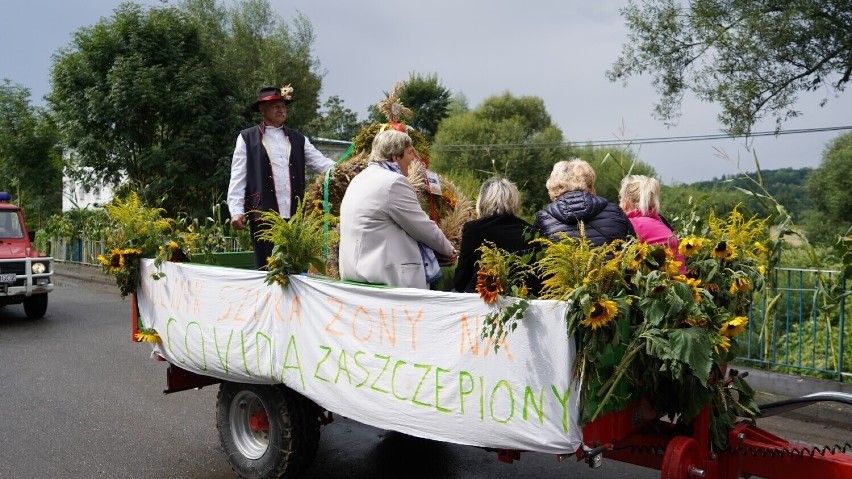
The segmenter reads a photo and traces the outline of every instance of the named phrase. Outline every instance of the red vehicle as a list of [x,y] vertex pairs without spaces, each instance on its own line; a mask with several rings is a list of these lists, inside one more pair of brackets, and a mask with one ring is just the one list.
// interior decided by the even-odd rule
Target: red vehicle
[[54,289],[51,279],[53,272],[53,259],[38,252],[33,246],[33,234],[28,231],[23,213],[19,207],[10,203],[11,195],[5,192],[0,192],[0,306],[22,303],[28,318],[42,318],[46,313],[48,302],[48,293]]

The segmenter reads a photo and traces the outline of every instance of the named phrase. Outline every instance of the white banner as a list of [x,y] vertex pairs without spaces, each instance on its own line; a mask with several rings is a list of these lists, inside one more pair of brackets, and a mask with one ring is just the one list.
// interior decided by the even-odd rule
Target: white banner
[[434,440],[487,447],[570,454],[580,446],[582,437],[578,424],[578,393],[569,378],[575,343],[566,339],[565,304],[551,301],[533,301],[517,329],[502,342],[498,350],[480,336],[482,321],[491,308],[475,294],[446,293],[404,288],[373,288],[302,276],[292,276],[289,286],[265,285],[263,272],[180,263],[163,263],[161,270],[166,275],[156,281],[150,274],[157,272],[152,260],[143,260],[142,283],[138,293],[140,315],[145,326],[156,329],[163,341],[155,350],[170,362],[194,372],[236,382],[257,383],[283,383],[332,412],[372,426]]

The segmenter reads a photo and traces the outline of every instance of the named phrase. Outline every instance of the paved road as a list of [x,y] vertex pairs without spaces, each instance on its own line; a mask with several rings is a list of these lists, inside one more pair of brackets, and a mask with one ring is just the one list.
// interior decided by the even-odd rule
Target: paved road
[[[148,346],[129,342],[129,302],[120,299],[115,287],[59,276],[44,320],[27,320],[20,305],[0,308],[0,386],[0,478],[234,478],[220,448],[215,423],[216,387],[163,396],[165,364],[150,359]],[[607,460],[602,469],[592,470],[570,459],[559,464],[551,454],[526,454],[514,464],[497,463],[495,454],[473,448],[432,442],[384,431],[341,418],[323,429],[318,456],[306,477],[351,479],[384,477],[429,478],[533,478],[556,477],[595,478],[659,478],[659,472]],[[793,431],[815,430],[814,426],[794,421],[786,426]],[[820,432],[820,439],[833,440],[838,431]]]

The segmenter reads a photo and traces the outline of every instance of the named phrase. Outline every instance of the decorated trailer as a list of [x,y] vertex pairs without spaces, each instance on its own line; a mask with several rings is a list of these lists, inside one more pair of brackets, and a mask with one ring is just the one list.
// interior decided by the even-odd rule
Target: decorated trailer
[[[337,414],[371,426],[433,440],[493,449],[501,461],[511,462],[523,452],[554,454],[560,459],[573,456],[599,468],[604,457],[660,470],[663,478],[815,477],[852,478],[852,444],[813,448],[797,446],[762,430],[749,420],[738,422],[728,433],[726,449],[716,447],[710,437],[710,405],[706,406],[688,427],[661,418],[646,398],[638,398],[581,426],[580,393],[571,373],[576,354],[575,340],[566,338],[567,302],[531,300],[514,331],[495,340],[481,334],[484,319],[500,305],[484,303],[477,295],[367,286],[309,276],[291,276],[288,286],[268,285],[263,272],[185,263],[161,263],[143,258],[133,301],[133,339],[152,342],[154,356],[169,362],[166,393],[219,384],[216,422],[223,448],[234,471],[241,477],[298,477],[316,456],[321,428]],[[761,407],[766,416],[818,401],[835,400],[852,404],[851,396],[821,395]],[[730,387],[740,380],[734,372],[720,387]]]

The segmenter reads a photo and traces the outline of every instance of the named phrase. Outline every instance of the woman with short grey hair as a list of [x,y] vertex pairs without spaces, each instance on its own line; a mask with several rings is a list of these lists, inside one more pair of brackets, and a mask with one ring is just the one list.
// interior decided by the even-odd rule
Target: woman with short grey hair
[[394,161],[394,158],[403,157],[406,148],[412,146],[412,140],[408,134],[395,130],[387,130],[376,135],[371,147],[370,160],[374,162]]
[[507,179],[498,177],[492,177],[484,182],[481,187],[479,195],[476,202],[476,211],[479,218],[501,214],[509,214],[517,216],[520,206],[520,196],[519,191],[516,185]]
[[[514,253],[531,250],[535,247],[528,242],[532,236],[531,225],[517,216],[520,208],[520,196],[517,186],[506,178],[492,177],[482,184],[476,204],[478,219],[467,222],[463,227],[459,256],[454,278],[454,290],[458,292],[475,292],[478,269],[477,263],[482,256],[478,248],[487,242],[493,243],[498,248]],[[531,293],[536,295],[541,287],[537,279],[531,278],[527,286]]]

